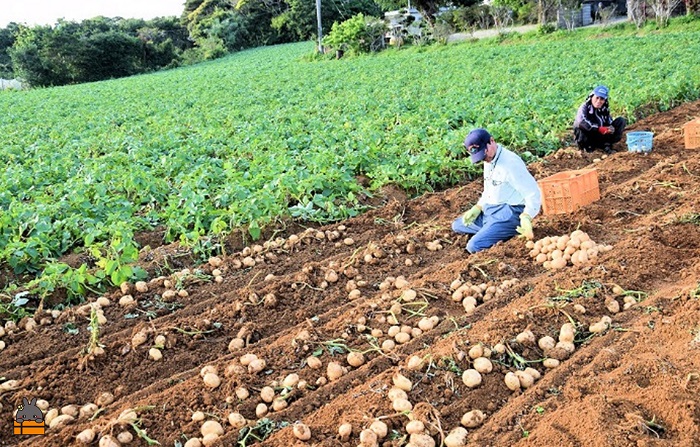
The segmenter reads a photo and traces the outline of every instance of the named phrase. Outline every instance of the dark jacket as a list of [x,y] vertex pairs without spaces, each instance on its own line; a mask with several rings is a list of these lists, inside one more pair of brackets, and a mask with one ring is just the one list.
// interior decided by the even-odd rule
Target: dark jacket
[[579,128],[582,130],[590,132],[590,131],[595,130],[602,126],[610,126],[613,121],[610,114],[608,101],[606,98],[604,105],[599,109],[594,108],[591,101],[593,94],[592,92],[583,104],[579,108],[573,125],[574,129]]

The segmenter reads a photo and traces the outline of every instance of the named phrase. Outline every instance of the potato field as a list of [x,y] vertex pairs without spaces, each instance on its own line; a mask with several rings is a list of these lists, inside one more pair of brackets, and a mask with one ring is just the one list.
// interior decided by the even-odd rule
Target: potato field
[[[337,61],[307,61],[311,45],[288,45],[240,53],[219,61],[124,80],[0,95],[3,177],[0,181],[0,311],[0,446],[323,446],[354,447],[480,446],[691,447],[700,443],[700,149],[685,149],[682,126],[700,115],[700,30],[527,41],[496,40]],[[484,125],[503,143],[522,152],[537,180],[565,170],[597,168],[601,199],[568,214],[536,216],[531,244],[516,238],[471,256],[465,251],[466,237],[453,234],[450,223],[476,201],[484,185],[479,174],[460,154],[461,142],[470,128]],[[654,131],[652,153],[628,153],[623,140],[612,155],[579,152],[565,141],[576,109],[596,81],[610,84],[614,113],[632,117],[629,129]],[[34,398],[46,417],[46,435],[13,435],[13,414],[24,398]],[[604,46],[615,61],[593,67],[596,79],[583,78],[577,60]],[[473,61],[489,59],[488,72]]]

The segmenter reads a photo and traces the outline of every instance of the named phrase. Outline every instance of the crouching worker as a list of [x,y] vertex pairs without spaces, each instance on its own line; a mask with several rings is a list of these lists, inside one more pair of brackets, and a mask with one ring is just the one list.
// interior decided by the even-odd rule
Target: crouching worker
[[541,194],[537,182],[529,172],[520,156],[496,143],[489,133],[483,128],[470,131],[463,144],[471,157],[472,163],[485,162],[483,171],[484,179],[484,189],[480,198],[474,206],[453,222],[452,228],[456,233],[473,235],[468,242],[466,248],[469,253],[474,253],[488,248],[500,241],[505,241],[518,234],[529,240],[533,239],[532,220],[540,211],[541,203]]
[[601,149],[607,154],[612,153],[612,146],[621,140],[627,123],[625,117],[618,117],[613,120],[610,114],[608,97],[610,92],[607,87],[601,85],[596,87],[588,96],[585,102],[579,108],[573,124],[574,135],[579,148],[589,153],[597,149]]

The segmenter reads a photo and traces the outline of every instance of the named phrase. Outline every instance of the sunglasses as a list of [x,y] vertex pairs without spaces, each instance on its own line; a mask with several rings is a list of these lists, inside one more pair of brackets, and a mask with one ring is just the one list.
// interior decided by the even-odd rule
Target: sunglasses
[[483,148],[480,146],[474,146],[466,147],[465,145],[466,150],[471,154],[474,154],[480,152]]

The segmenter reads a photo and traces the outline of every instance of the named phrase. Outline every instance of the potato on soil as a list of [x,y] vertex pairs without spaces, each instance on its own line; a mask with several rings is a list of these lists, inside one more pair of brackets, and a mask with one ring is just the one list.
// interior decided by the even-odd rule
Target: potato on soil
[[471,428],[475,428],[483,424],[485,417],[484,413],[480,410],[476,409],[477,410],[472,410],[464,414],[461,419],[461,423],[464,427]]
[[345,442],[349,439],[352,434],[353,429],[351,424],[349,423],[344,423],[339,426],[338,431],[341,441]]
[[532,376],[534,380],[539,380],[541,377],[541,373],[537,370],[533,368],[529,367],[528,367],[523,371],[526,373]]
[[306,360],[307,365],[312,369],[318,369],[322,367],[322,362],[319,358],[314,356],[309,356]]
[[61,408],[60,413],[66,415],[68,415],[74,418],[77,418],[79,414],[79,408],[77,405],[71,404],[65,406]]
[[480,373],[483,374],[489,373],[493,370],[493,366],[491,362],[488,358],[482,357],[474,359],[473,364],[474,369]]
[[155,348],[150,348],[149,351],[149,356],[152,360],[157,361],[161,360],[163,356],[161,351],[159,349]]
[[57,416],[53,418],[49,424],[49,428],[57,430],[74,421],[76,419],[72,416],[63,414]]
[[476,345],[475,345],[469,349],[468,354],[471,359],[475,359],[483,356],[484,350],[482,345],[478,344]]
[[262,388],[260,392],[260,396],[263,401],[263,402],[270,403],[274,400],[275,394],[275,392],[273,388],[269,386],[266,386]]
[[392,379],[394,386],[404,391],[408,392],[412,389],[413,385],[410,379],[397,372],[393,375]]
[[107,436],[102,437],[99,442],[99,447],[121,447],[120,443],[110,435],[105,435]]
[[368,428],[361,431],[360,434],[360,442],[362,446],[376,446],[378,442],[378,437],[376,433],[372,430]]
[[76,436],[76,440],[78,443],[85,444],[90,444],[94,440],[96,435],[93,429],[86,429],[82,431]]
[[482,377],[480,373],[475,369],[468,369],[463,372],[462,377],[463,383],[470,388],[475,388],[479,386],[482,382]]
[[138,420],[138,416],[136,412],[132,409],[127,409],[123,411],[122,411],[118,417],[117,420],[120,424],[129,424],[134,423]]
[[543,360],[543,366],[549,369],[555,368],[559,366],[560,362],[558,359],[550,358]]
[[393,400],[392,405],[393,409],[398,412],[402,412],[411,411],[413,408],[413,404],[412,406],[411,402],[406,399],[400,398],[396,398],[398,399]]
[[516,337],[516,341],[521,344],[528,345],[534,345],[536,341],[536,339],[533,333],[529,330],[525,330],[517,335]]
[[424,362],[423,358],[417,355],[414,355],[410,357],[409,358],[406,365],[406,369],[414,371],[422,369]]
[[397,387],[393,387],[389,390],[388,394],[388,398],[392,401],[393,401],[400,398],[403,399],[407,399],[408,397],[407,392]]
[[452,430],[451,430],[447,437],[445,438],[444,443],[446,447],[462,447],[466,446],[467,442],[467,430],[461,427],[458,427]]
[[556,343],[553,337],[547,336],[543,336],[545,337],[540,338],[538,342],[538,346],[544,351],[554,348]]
[[215,434],[219,436],[224,434],[223,428],[219,422],[210,420],[203,423],[200,429],[202,436],[206,436],[208,434]]
[[505,383],[508,388],[512,391],[516,391],[520,389],[521,387],[519,378],[512,372],[508,372],[505,376]]
[[293,427],[293,433],[296,438],[303,441],[308,441],[311,437],[311,431],[308,426],[302,423],[296,422]]
[[369,426],[370,430],[374,431],[378,438],[381,439],[385,438],[387,436],[388,430],[387,424],[382,421],[378,420],[376,420]]
[[345,368],[337,362],[329,362],[327,369],[327,376],[329,380],[334,381],[338,379],[343,376],[346,372]]
[[133,440],[133,435],[128,431],[122,431],[117,435],[117,439],[119,443],[126,444],[131,443]]
[[516,370],[515,375],[518,379],[520,384],[520,387],[526,389],[531,387],[534,383],[534,378],[529,374],[523,371],[517,371]]
[[282,382],[282,386],[288,388],[297,386],[300,380],[299,375],[295,373],[290,373],[292,374],[289,374],[284,378]]
[[140,293],[144,293],[148,292],[148,286],[146,282],[144,281],[139,281],[135,283],[135,289]]
[[237,412],[233,412],[229,414],[228,419],[229,424],[235,429],[239,429],[244,427],[247,423],[247,422],[244,416]]
[[559,342],[568,342],[573,343],[575,335],[575,329],[573,324],[569,323],[564,323],[561,327],[559,335]]
[[212,447],[218,444],[219,444],[219,435],[218,435],[214,433],[210,433],[202,437],[201,442],[205,447]]
[[435,441],[430,435],[423,433],[417,433],[411,435],[409,439],[409,444],[406,445],[406,447],[436,447]]
[[365,359],[364,355],[360,352],[351,352],[347,355],[346,359],[349,365],[353,367],[358,367],[364,364],[365,363]]
[[406,424],[406,430],[408,434],[423,433],[425,430],[425,426],[423,422],[419,420],[412,420]]
[[266,366],[266,361],[263,359],[255,359],[248,364],[248,372],[252,374],[256,374],[264,370]]

